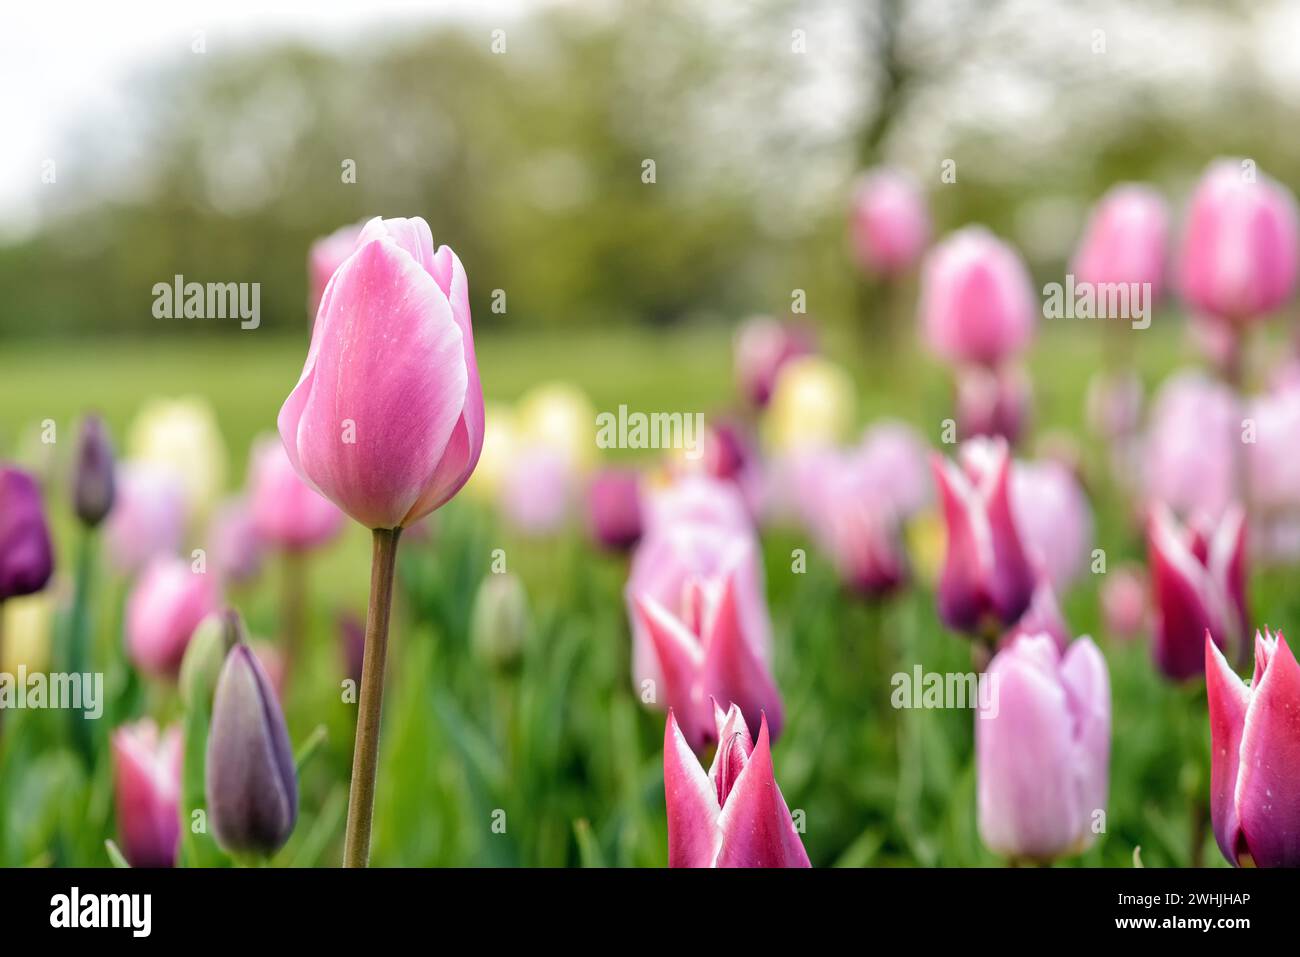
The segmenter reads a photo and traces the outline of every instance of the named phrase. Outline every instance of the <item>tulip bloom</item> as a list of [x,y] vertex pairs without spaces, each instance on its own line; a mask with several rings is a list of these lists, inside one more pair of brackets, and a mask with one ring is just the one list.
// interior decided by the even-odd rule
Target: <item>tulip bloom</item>
[[80,433],[73,478],[73,507],[81,522],[89,529],[98,526],[112,508],[114,499],[114,460],[112,446],[102,419],[94,414],[83,419]]
[[734,704],[725,713],[712,702],[714,735],[720,743],[707,776],[678,726],[674,712],[670,711],[665,730],[664,767],[670,867],[811,867],[810,862],[775,779],[766,719],[762,717],[756,746],[753,742],[745,719]]
[[1100,595],[1102,617],[1107,634],[1120,639],[1132,639],[1143,633],[1148,624],[1148,585],[1140,571],[1133,568],[1119,568],[1106,575],[1101,586]]
[[220,604],[220,589],[213,575],[193,571],[190,564],[182,559],[159,558],[150,563],[134,586],[127,600],[125,615],[126,649],[133,663],[145,673],[174,679],[178,674],[186,648],[197,625]]
[[842,582],[861,595],[874,598],[885,597],[904,584],[908,575],[907,559],[902,547],[900,518],[888,498],[875,493],[870,476],[857,468],[855,457],[842,457],[826,466],[830,474],[823,477],[810,508],[810,531],[833,560]]
[[253,445],[248,480],[249,499],[254,527],[262,541],[287,551],[299,552],[313,549],[331,541],[341,530],[344,517],[337,507],[305,483],[294,469],[278,437],[262,437]]
[[621,551],[631,548],[642,535],[642,511],[639,473],[630,469],[606,469],[592,478],[587,488],[587,515],[590,534],[597,544],[608,550]]
[[991,851],[1013,859],[1042,862],[1083,851],[1093,842],[1096,812],[1104,812],[1107,801],[1111,709],[1109,679],[1104,658],[1089,637],[1078,638],[1062,656],[1052,638],[1044,635],[1020,638],[994,656],[986,675],[995,690],[997,708],[976,714],[976,746],[978,821],[982,840]]
[[1092,212],[1072,265],[1072,272],[1078,282],[1099,286],[1106,284],[1150,284],[1151,305],[1162,293],[1166,267],[1168,235],[1168,213],[1164,199],[1153,189],[1142,184],[1127,183],[1115,186],[1105,194]]
[[117,822],[123,853],[132,867],[171,867],[175,865],[180,836],[179,802],[181,785],[182,743],[179,726],[160,732],[153,720],[147,718],[115,730],[111,738]]
[[175,399],[154,399],[144,404],[131,424],[128,434],[128,448],[131,459],[149,463],[174,475],[182,487],[187,519],[206,516],[224,486],[227,467],[227,453],[214,410],[206,400],[195,396]]
[[522,653],[529,629],[529,612],[527,595],[523,583],[517,575],[507,572],[489,574],[483,580],[476,595],[471,615],[470,629],[471,647],[481,659],[494,666],[504,668],[514,664]]
[[714,735],[713,700],[738,707],[751,727],[757,727],[764,712],[771,717],[774,738],[779,735],[783,721],[781,701],[766,660],[757,650],[755,638],[746,634],[737,595],[737,573],[730,569],[714,581],[688,580],[677,615],[649,595],[632,594],[635,614],[658,661],[662,682],[655,699],[680,716],[685,736],[698,751]]
[[1153,404],[1143,457],[1142,475],[1146,500],[1160,502],[1181,513],[1201,512],[1220,516],[1238,496],[1238,460],[1242,453],[1241,434],[1243,413],[1231,388],[1198,372],[1184,372],[1171,377],[1162,385]]
[[982,226],[970,226],[950,235],[930,252],[923,266],[919,315],[924,336],[931,349],[946,361],[995,366],[1024,348],[1032,337],[1039,312],[1039,308],[1028,273],[1018,253]]
[[293,755],[277,694],[258,659],[247,645],[239,642],[229,651],[215,690],[206,757],[206,799],[215,839],[226,852],[269,856],[283,846],[296,824],[298,808],[298,785]]
[[923,251],[930,234],[930,220],[924,197],[914,179],[903,171],[881,166],[860,177],[854,192],[851,231],[854,247],[859,263],[866,272],[877,275],[894,276],[911,268]]
[[1205,664],[1211,739],[1211,811],[1216,840],[1226,859],[1235,866],[1300,867],[1300,778],[1296,778],[1300,747],[1296,716],[1300,713],[1300,667],[1280,631],[1275,638],[1267,631],[1263,636],[1256,634],[1254,678],[1248,686],[1238,678],[1208,634],[1205,638]]
[[254,579],[261,569],[264,557],[265,543],[258,533],[247,501],[240,498],[226,500],[217,507],[209,524],[208,539],[208,554],[223,581],[241,583]]
[[0,467],[0,606],[7,599],[37,592],[45,587],[53,572],[53,553],[39,488],[30,475],[13,467]]
[[1249,166],[1232,160],[1220,160],[1209,166],[1190,203],[1181,252],[1180,277],[1183,298],[1199,312],[1234,325],[1257,319],[1277,310],[1289,300],[1295,291],[1298,247],[1297,211],[1294,198],[1288,189]]
[[737,385],[743,397],[754,407],[761,408],[768,405],[779,373],[786,364],[799,357],[815,352],[813,337],[806,328],[790,323],[783,323],[766,316],[755,316],[745,321],[738,330],[734,342],[734,363]]
[[1013,466],[1011,480],[1011,498],[1015,520],[1027,553],[1036,567],[1046,575],[1057,592],[1063,593],[1088,567],[1094,536],[1093,514],[1088,498],[1071,468],[1057,461],[1045,459],[1040,461],[1018,463]]
[[857,401],[852,380],[843,368],[827,359],[816,356],[804,356],[784,364],[778,376],[762,424],[765,441],[775,452],[794,453],[836,445],[847,437],[855,419]]
[[129,462],[120,464],[116,478],[116,501],[104,525],[106,552],[111,563],[120,574],[132,574],[157,556],[173,555],[180,546],[184,534],[186,508],[184,491],[178,479],[170,470],[145,462]]
[[978,437],[1002,437],[1013,446],[1028,429],[1032,402],[1032,387],[1024,371],[1016,367],[1006,366],[996,370],[981,366],[965,366],[957,371],[955,386],[956,419],[961,440]]
[[1004,440],[973,440],[960,447],[961,467],[936,455],[932,461],[941,496],[947,533],[946,555],[938,589],[939,615],[950,628],[973,634],[994,634],[1015,623],[1030,604],[1037,577],[1024,548],[1012,505],[1010,484],[1011,458]]
[[1177,681],[1203,674],[1204,660],[1202,645],[1207,630],[1216,644],[1235,653],[1242,645],[1250,622],[1246,602],[1246,555],[1244,514],[1238,506],[1229,510],[1215,527],[1203,522],[1182,529],[1168,509],[1160,506],[1153,510],[1148,527],[1149,562],[1156,619],[1154,649],[1155,661],[1165,676]]

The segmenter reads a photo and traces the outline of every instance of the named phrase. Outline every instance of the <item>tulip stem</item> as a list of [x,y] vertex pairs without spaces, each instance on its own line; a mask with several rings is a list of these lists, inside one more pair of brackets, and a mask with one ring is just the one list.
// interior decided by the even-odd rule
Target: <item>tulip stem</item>
[[366,627],[365,645],[343,859],[343,867],[368,867],[378,753],[378,745],[388,633],[395,571],[396,552],[400,529],[374,529],[373,536],[371,589]]

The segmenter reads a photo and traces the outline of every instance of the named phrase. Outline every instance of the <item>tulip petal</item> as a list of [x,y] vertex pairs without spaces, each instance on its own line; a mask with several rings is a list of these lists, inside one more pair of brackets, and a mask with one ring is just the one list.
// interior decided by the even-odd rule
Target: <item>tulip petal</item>
[[1205,630],[1209,630],[1221,648],[1225,642],[1224,603],[1220,591],[1206,568],[1198,562],[1176,528],[1168,509],[1162,506],[1152,513],[1149,537],[1150,564],[1153,593],[1158,616],[1153,652],[1158,665],[1165,674],[1177,680],[1189,678],[1201,673],[1205,661],[1201,643]]
[[984,603],[982,583],[991,559],[991,535],[983,510],[976,499],[975,491],[959,467],[936,454],[931,460],[936,482],[940,492],[947,532],[946,554],[938,588],[939,615],[949,627],[962,631],[973,631],[978,627]]
[[1243,729],[1252,693],[1230,667],[1208,631],[1204,634],[1206,681],[1211,741],[1211,813],[1216,840],[1225,857],[1235,865],[1242,845],[1242,837],[1235,798]]
[[1234,799],[1244,841],[1258,867],[1300,867],[1300,746],[1300,666],[1281,634],[1257,687],[1252,690],[1241,733],[1240,756]]
[[715,790],[678,727],[674,714],[670,709],[666,725],[664,745],[664,776],[670,867],[710,867],[717,853],[719,834],[717,823],[720,812]]
[[699,682],[704,660],[704,651],[696,637],[657,601],[649,596],[637,595],[633,600],[636,617],[645,630],[658,661],[662,684],[662,694],[657,699],[679,716],[684,726],[684,733],[693,748],[699,749],[713,734],[712,716],[708,711]]
[[733,569],[723,578],[722,589],[712,621],[706,632],[707,637],[703,666],[704,691],[720,701],[739,706],[750,729],[757,727],[764,713],[771,715],[772,737],[778,736],[783,723],[783,710],[779,693],[764,662],[758,658],[744,632],[737,597],[737,574]]
[[810,863],[787,806],[775,781],[767,723],[763,718],[753,752],[731,790],[718,821],[722,838],[716,861],[716,867],[811,867]]

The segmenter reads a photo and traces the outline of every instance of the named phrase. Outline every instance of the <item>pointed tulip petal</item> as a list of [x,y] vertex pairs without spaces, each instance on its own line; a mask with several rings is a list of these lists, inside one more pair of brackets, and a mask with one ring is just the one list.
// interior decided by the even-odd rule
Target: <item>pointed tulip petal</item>
[[1266,867],[1300,867],[1300,756],[1300,667],[1285,640],[1280,636],[1257,687],[1252,690],[1241,733],[1235,801],[1244,840],[1256,865]]
[[1235,798],[1238,776],[1242,734],[1252,693],[1233,671],[1207,631],[1204,635],[1206,682],[1211,738],[1211,814],[1217,843],[1227,859],[1236,865],[1241,844],[1241,834]]
[[670,867],[710,867],[715,859],[719,837],[718,822],[720,810],[714,789],[679,728],[671,710],[666,724],[664,744],[664,778],[667,815]]
[[717,867],[810,867],[810,863],[787,806],[775,781],[767,723],[763,720],[754,750],[729,795],[719,820],[722,839],[716,862]]

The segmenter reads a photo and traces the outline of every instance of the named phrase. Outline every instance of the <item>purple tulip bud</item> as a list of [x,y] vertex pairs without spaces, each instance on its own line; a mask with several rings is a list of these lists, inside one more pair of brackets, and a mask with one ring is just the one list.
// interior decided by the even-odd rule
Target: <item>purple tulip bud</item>
[[589,530],[596,543],[607,550],[624,551],[635,545],[642,532],[642,511],[639,474],[634,470],[609,468],[602,471],[592,478],[587,489],[587,513]]
[[53,564],[52,547],[38,486],[28,473],[12,467],[0,468],[0,602],[13,597],[34,593],[44,588],[52,574]]
[[74,508],[79,519],[88,527],[97,527],[113,507],[115,493],[115,470],[113,449],[104,422],[97,414],[86,415],[82,423],[74,476]]
[[298,799],[297,776],[284,717],[273,686],[249,645],[240,643],[229,652],[216,689],[206,757],[206,799],[216,841],[227,852],[268,856],[284,845],[296,824]]

